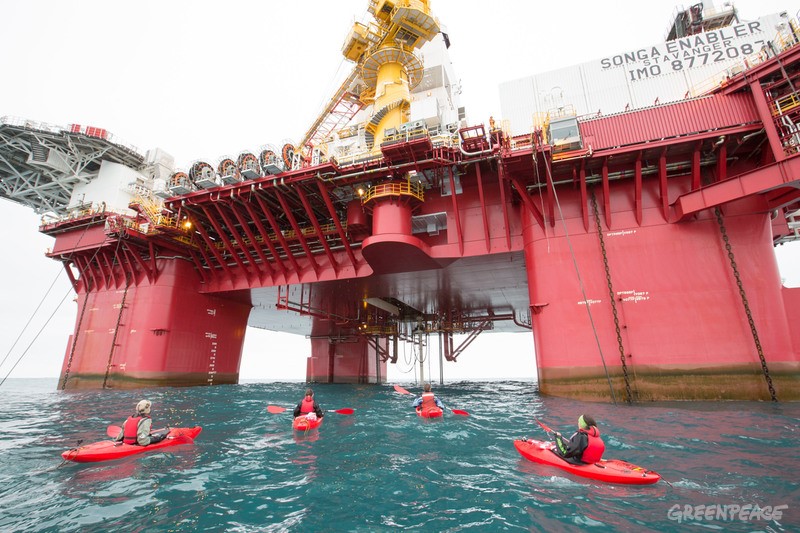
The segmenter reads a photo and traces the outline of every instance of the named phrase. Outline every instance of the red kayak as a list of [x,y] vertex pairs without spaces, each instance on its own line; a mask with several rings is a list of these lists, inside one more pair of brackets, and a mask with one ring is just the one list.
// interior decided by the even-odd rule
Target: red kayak
[[146,446],[131,445],[109,440],[101,441],[69,450],[62,453],[62,457],[66,460],[77,462],[97,462],[117,459],[136,454],[153,451],[182,444],[190,444],[203,429],[199,426],[191,428],[171,428],[167,438],[157,443]]
[[515,440],[514,444],[519,453],[528,460],[538,463],[557,467],[576,475],[588,478],[611,483],[641,485],[654,484],[660,480],[660,475],[654,472],[621,460],[601,460],[597,463],[576,465],[568,462],[552,451],[555,443],[532,440]]
[[438,418],[443,416],[443,409],[436,407],[432,407],[425,410],[424,411],[421,407],[417,407],[416,410],[417,415],[424,418]]
[[308,431],[317,428],[322,424],[323,418],[319,417],[310,419],[304,415],[300,415],[302,416],[295,417],[293,421],[293,429],[297,431]]

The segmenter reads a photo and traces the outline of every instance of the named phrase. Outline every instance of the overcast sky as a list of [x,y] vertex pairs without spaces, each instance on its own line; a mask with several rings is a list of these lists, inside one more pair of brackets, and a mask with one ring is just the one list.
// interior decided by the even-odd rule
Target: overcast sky
[[[0,116],[14,116],[63,126],[74,123],[105,128],[142,152],[158,146],[174,156],[177,164],[185,168],[196,159],[210,160],[267,144],[299,139],[351,67],[341,56],[340,47],[354,20],[362,20],[369,2],[362,0],[294,2],[196,1],[90,1],[29,0],[1,2],[0,63]],[[560,2],[449,0],[432,0],[432,9],[451,37],[450,54],[463,89],[461,100],[471,123],[487,122],[489,115],[500,117],[499,83],[662,42],[677,4],[670,1]],[[37,233],[39,219],[29,210],[0,199],[0,220],[5,258],[0,264],[0,363],[55,278],[54,291],[0,370],[1,380],[37,334],[38,338],[11,377],[57,377],[68,337],[74,326],[76,303],[60,264],[43,257],[53,240]],[[535,375],[532,337],[528,334],[483,334],[455,364],[446,364],[445,379]],[[241,378],[303,379],[309,347],[305,338],[248,329]],[[785,10],[795,17],[798,2],[749,0],[735,2],[743,20]],[[788,283],[800,286],[800,246],[795,243],[780,249],[779,263]],[[413,380],[405,363],[389,369],[390,380]],[[41,327],[66,294],[66,301],[46,328]]]

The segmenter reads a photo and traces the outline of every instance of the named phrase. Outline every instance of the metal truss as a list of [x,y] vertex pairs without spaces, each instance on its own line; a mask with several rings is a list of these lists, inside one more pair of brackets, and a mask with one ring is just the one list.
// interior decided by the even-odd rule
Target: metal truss
[[116,142],[103,130],[95,130],[101,133],[89,134],[80,132],[80,127],[65,128],[3,116],[0,120],[0,197],[31,207],[38,214],[50,213],[58,216],[66,214],[75,185],[91,182],[98,175],[101,160],[119,163],[132,168],[143,168],[144,158],[133,148]]

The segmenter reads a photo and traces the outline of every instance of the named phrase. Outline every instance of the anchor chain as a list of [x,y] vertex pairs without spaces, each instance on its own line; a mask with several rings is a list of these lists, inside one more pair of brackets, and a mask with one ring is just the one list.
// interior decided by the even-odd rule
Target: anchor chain
[[594,188],[591,189],[591,200],[602,254],[608,290],[613,316],[620,355],[621,364],[625,386],[627,403],[632,403],[633,399],[628,372],[623,344],[622,340],[618,314],[616,306],[614,293],[610,273],[607,254],[602,233],[602,229],[600,223],[599,212]]
[[758,353],[763,374],[767,383],[772,402],[777,402],[778,400],[767,365],[756,327],[749,304],[736,263],[732,248],[722,216],[721,211],[718,206],[715,210],[716,217],[735,279],[756,347]]

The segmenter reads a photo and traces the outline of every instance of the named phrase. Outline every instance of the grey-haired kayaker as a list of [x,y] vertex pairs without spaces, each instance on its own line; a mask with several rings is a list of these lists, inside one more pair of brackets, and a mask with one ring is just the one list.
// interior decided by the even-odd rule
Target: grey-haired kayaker
[[129,417],[124,423],[115,441],[121,441],[126,444],[145,446],[159,442],[165,439],[169,433],[169,428],[164,429],[151,433],[152,420],[150,416],[152,404],[149,400],[141,400],[136,406],[135,414]]

